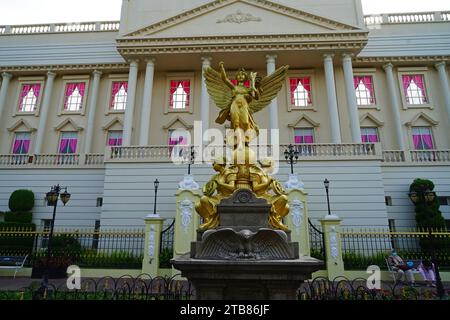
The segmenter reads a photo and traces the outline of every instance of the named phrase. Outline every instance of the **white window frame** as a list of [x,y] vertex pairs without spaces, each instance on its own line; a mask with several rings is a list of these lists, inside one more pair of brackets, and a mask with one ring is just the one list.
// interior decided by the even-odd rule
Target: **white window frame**
[[[353,76],[356,77],[367,76],[371,76],[372,78],[373,84],[372,82],[375,101],[375,104],[369,105],[361,105],[357,104],[358,109],[372,109],[381,110],[381,108],[379,100],[379,96],[377,93],[377,88],[379,87],[377,81],[377,70],[374,68],[355,68],[353,71]],[[355,98],[357,102],[356,95],[356,88],[355,90]]]
[[[296,144],[295,141],[296,134],[296,130],[312,130],[313,138],[313,143],[311,144],[315,144],[317,143],[316,136],[316,128],[312,126],[310,127],[297,127],[293,128],[293,133],[292,144]],[[303,144],[305,144],[304,142]]]
[[[29,134],[30,143],[28,153],[26,154],[30,154],[31,150],[32,151],[33,133],[32,131],[14,131],[10,150],[10,154],[12,155],[14,150],[14,146],[16,139],[16,135],[19,134]],[[16,154],[19,155],[26,155],[24,154]]]
[[[59,111],[58,116],[65,115],[74,115],[72,114],[81,115],[85,115],[87,102],[89,96],[89,92],[90,76],[88,75],[81,75],[77,76],[63,76],[62,90],[60,100],[60,107]],[[69,83],[75,83],[73,82],[80,83],[85,83],[85,92],[80,110],[76,111],[72,111],[66,110],[64,108],[65,97],[66,85]]]
[[122,133],[122,146],[123,144],[123,130],[116,130],[110,129],[112,130],[108,130],[106,136],[106,147],[113,147],[115,146],[110,146],[108,143],[108,142],[110,138],[111,133],[120,132]]
[[[315,75],[315,72],[312,68],[307,70],[293,70],[290,72],[288,72],[285,85],[286,89],[286,98],[287,104],[286,102],[288,112],[297,111],[312,111],[317,112],[317,94],[316,96],[317,86],[316,88],[317,83]],[[311,87],[311,94],[312,104],[308,106],[302,107],[298,107],[291,104],[290,80],[292,78],[304,78],[309,76]]]
[[[401,94],[401,98],[404,110],[411,109],[434,109],[430,88],[429,69],[426,67],[417,67],[415,68],[398,68],[398,81]],[[407,103],[406,97],[406,93],[403,86],[403,75],[422,75],[425,83],[426,96],[429,103],[419,104],[411,104]]]
[[124,74],[112,74],[108,76],[108,89],[107,91],[106,100],[105,115],[114,114],[124,114],[126,109],[126,106],[124,110],[116,110],[110,109],[110,105],[112,94],[112,88],[113,82],[128,82],[128,75]]
[[[435,133],[434,126],[428,125],[414,125],[409,128],[409,138],[411,146],[411,150],[414,151],[423,151],[436,150],[438,149],[437,144],[436,136]],[[430,130],[432,139],[433,147],[433,149],[416,149],[414,143],[413,134],[413,130],[416,128],[426,128]]]
[[[16,95],[15,104],[13,115],[13,117],[20,116],[25,116],[30,115],[35,116],[39,116],[39,114],[45,87],[45,77],[19,77],[19,83]],[[20,95],[22,86],[26,84],[40,84],[40,93],[38,99],[37,98],[36,110],[32,111],[19,111],[20,100]]]
[[[166,84],[165,88],[166,92],[165,97],[165,114],[174,113],[193,113],[194,109],[194,105],[195,85],[194,81],[195,81],[195,73],[171,73],[166,75]],[[184,109],[172,109],[170,106],[170,85],[171,81],[179,81],[182,80],[190,80],[189,106]]]

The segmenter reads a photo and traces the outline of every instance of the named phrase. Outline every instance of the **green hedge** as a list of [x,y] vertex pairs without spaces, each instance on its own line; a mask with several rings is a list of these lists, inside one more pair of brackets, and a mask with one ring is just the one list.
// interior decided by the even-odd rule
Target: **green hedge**
[[28,224],[32,223],[32,212],[5,212],[4,215],[4,221],[7,223],[19,223]]
[[9,199],[9,207],[11,211],[16,212],[28,212],[32,210],[34,206],[35,198],[33,191],[29,190],[25,190],[21,189],[22,190],[17,190],[12,193]]
[[36,230],[35,224],[29,223],[10,223],[6,222],[4,223],[0,223],[0,231],[10,231],[15,230],[15,232],[6,234],[5,233],[0,235],[0,255],[22,255],[31,254],[33,247],[35,239],[35,235],[26,233],[27,232],[32,232]]

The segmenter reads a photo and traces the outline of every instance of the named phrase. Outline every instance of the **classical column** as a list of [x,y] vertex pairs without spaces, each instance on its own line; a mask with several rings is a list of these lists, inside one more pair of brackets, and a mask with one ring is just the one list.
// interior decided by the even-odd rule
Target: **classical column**
[[36,141],[34,151],[35,154],[40,154],[42,151],[42,146],[45,135],[47,119],[51,100],[54,81],[56,74],[52,72],[47,72],[47,78],[44,93],[42,104],[39,113],[39,123],[37,133]]
[[90,92],[90,99],[88,109],[88,118],[86,132],[86,138],[84,148],[84,154],[92,153],[92,142],[94,134],[95,113],[96,113],[98,98],[100,80],[102,73],[96,70],[93,73],[93,79],[92,86]]
[[[449,119],[449,124],[450,122],[450,96],[449,81],[448,76],[446,70],[446,63],[444,62],[440,62],[436,64],[435,65],[435,66],[438,71],[441,83],[442,88],[442,92],[444,96],[445,104],[447,110],[447,114]],[[0,110],[1,112],[1,108],[0,106]]]
[[131,146],[131,140],[133,124],[133,120],[135,103],[136,89],[137,85],[138,69],[138,61],[134,60],[130,64],[129,76],[128,80],[127,103],[124,117],[123,136],[123,146]]
[[343,66],[345,85],[346,89],[347,103],[350,120],[352,139],[352,143],[362,143],[358,109],[357,105],[355,89],[354,84],[354,80],[352,64],[352,54],[344,54],[342,62],[343,62]]
[[209,120],[210,114],[209,110],[210,108],[209,103],[210,105],[210,100],[206,85],[204,74],[205,69],[209,67],[210,67],[212,58],[210,57],[202,57],[202,72],[201,95],[201,110],[202,132],[202,140],[204,139],[204,135],[205,133],[209,128]]
[[383,66],[386,73],[388,89],[389,98],[391,107],[393,114],[394,124],[396,132],[396,137],[397,143],[399,150],[405,150],[402,128],[401,118],[400,113],[400,106],[398,102],[399,100],[398,94],[396,89],[397,87],[394,79],[393,70],[393,64],[389,63]]
[[325,73],[327,94],[328,100],[328,109],[330,120],[330,126],[332,139],[332,143],[338,144],[342,143],[339,118],[337,101],[336,92],[334,71],[333,60],[333,54],[325,54],[324,57],[324,67]]
[[[269,112],[270,128],[271,130],[275,129],[279,129],[278,116],[278,107],[277,98],[276,98],[274,99],[273,99],[269,107]],[[273,54],[275,55],[268,55],[266,56],[267,68],[267,75],[269,75],[273,73],[276,69],[276,61],[277,55]]]
[[147,61],[143,98],[141,113],[140,133],[139,140],[139,145],[144,146],[149,146],[149,136],[152,101],[153,84],[154,80],[155,60],[154,58],[149,58]]
[[8,73],[4,72],[3,74],[2,72],[2,83],[0,91],[0,123],[1,121],[2,115],[4,107],[5,107],[8,90],[11,78],[12,78],[12,75]]

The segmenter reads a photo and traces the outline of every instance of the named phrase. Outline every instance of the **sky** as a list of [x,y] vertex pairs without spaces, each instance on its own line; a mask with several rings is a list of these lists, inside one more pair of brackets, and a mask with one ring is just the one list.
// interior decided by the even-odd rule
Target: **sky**
[[[116,20],[120,20],[121,0],[79,0],[75,1],[71,0],[0,0],[0,25],[26,24],[68,22],[99,21]],[[390,13],[407,12],[434,11],[450,10],[450,0],[362,0],[364,12],[364,14]]]

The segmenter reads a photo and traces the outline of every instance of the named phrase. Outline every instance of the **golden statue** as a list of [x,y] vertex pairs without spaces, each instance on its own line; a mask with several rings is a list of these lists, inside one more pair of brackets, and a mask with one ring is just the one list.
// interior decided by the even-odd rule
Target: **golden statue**
[[[262,110],[269,105],[272,100],[276,97],[282,86],[287,74],[288,66],[281,67],[272,74],[266,77],[261,82],[257,81],[257,73],[251,72],[250,76],[242,68],[236,75],[237,85],[234,85],[228,78],[224,67],[224,63],[220,61],[220,73],[210,67],[205,70],[205,80],[208,92],[217,106],[222,110],[215,122],[222,125],[227,119],[231,124],[231,129],[236,130],[240,129],[244,132],[251,130],[255,131],[257,137],[259,134],[259,128],[253,118],[252,114]],[[246,80],[250,80],[250,89],[245,86]]]
[[[196,210],[203,219],[204,223],[200,226],[200,230],[216,229],[220,224],[220,219],[216,207],[222,200],[230,197],[238,189],[248,189],[254,192],[257,197],[265,199],[272,205],[268,220],[269,224],[272,228],[287,231],[288,229],[281,220],[289,213],[288,199],[285,192],[279,182],[269,175],[274,163],[270,161],[263,163],[262,168],[257,165],[255,155],[248,143],[259,135],[259,128],[253,118],[252,114],[261,110],[268,106],[281,89],[287,74],[288,66],[281,67],[272,74],[259,81],[257,79],[257,73],[248,73],[242,69],[236,74],[237,86],[233,84],[227,77],[223,62],[221,62],[219,72],[211,68],[205,69],[205,80],[209,94],[221,111],[215,122],[222,124],[227,120],[231,122],[231,128],[237,133],[232,144],[234,148],[231,165],[227,168],[224,158],[213,163],[214,170],[218,172],[203,188],[204,195],[196,205]],[[250,80],[250,87],[245,86],[246,80]]]
[[218,173],[212,177],[208,183],[203,188],[203,192],[204,196],[201,197],[200,202],[196,204],[195,209],[203,219],[203,223],[200,227],[201,230],[213,229],[217,227],[220,222],[216,208],[217,204],[219,204],[221,200],[230,197],[236,189],[234,181],[236,180],[237,172],[237,168],[233,167],[228,169],[226,167],[226,159],[224,158],[214,160],[213,166],[214,170]]

